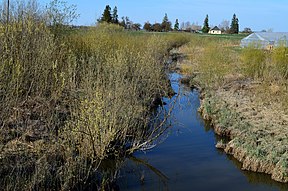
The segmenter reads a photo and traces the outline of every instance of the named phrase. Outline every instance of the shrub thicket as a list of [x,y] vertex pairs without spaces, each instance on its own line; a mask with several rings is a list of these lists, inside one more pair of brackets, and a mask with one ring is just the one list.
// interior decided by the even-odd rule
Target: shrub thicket
[[9,23],[5,22],[6,15],[4,5],[1,10],[0,45],[0,139],[0,182],[4,190],[37,190],[43,188],[69,190],[84,185],[96,171],[102,160],[113,157],[123,156],[152,143],[166,128],[159,123],[155,123],[157,116],[151,115],[151,111],[155,97],[167,96],[170,90],[164,70],[164,61],[169,51],[172,47],[181,45],[188,40],[185,36],[141,34],[137,35],[133,33],[124,31],[122,27],[116,25],[102,24],[87,30],[77,30],[67,33],[58,30],[66,27],[57,25],[57,30],[48,25],[51,12],[40,11],[34,0],[27,3],[19,1],[10,8],[10,18]]

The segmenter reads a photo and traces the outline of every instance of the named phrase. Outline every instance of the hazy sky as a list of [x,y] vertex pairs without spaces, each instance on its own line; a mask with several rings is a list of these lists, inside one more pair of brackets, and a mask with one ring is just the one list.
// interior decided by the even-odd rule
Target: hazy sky
[[[150,23],[161,22],[166,12],[173,25],[177,17],[180,23],[188,21],[192,23],[194,22],[202,25],[207,13],[209,16],[209,25],[219,25],[223,20],[227,20],[231,21],[233,14],[235,13],[239,19],[240,29],[241,30],[246,27],[250,27],[253,31],[259,31],[265,29],[273,29],[274,32],[288,32],[288,0],[65,0],[69,3],[77,5],[77,9],[81,17],[75,23],[83,25],[91,25],[95,24],[95,20],[101,16],[106,5],[110,5],[112,8],[117,5],[119,18],[123,16],[128,16],[133,22],[142,24],[148,20]],[[49,0],[38,0],[43,4],[49,2]]]

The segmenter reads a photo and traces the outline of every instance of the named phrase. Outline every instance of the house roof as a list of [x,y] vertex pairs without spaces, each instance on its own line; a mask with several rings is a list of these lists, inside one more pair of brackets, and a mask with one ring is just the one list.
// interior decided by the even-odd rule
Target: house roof
[[211,29],[212,30],[221,30],[216,26]]

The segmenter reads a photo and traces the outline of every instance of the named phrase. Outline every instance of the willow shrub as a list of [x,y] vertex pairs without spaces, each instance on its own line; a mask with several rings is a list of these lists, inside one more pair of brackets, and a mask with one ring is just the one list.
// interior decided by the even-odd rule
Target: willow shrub
[[[185,36],[178,37],[174,34],[164,35],[155,35],[147,34],[135,35],[118,26],[104,24],[92,29],[75,31],[64,36],[57,37],[46,25],[45,11],[40,12],[32,1],[25,4],[20,2],[11,9],[9,24],[1,24],[0,31],[0,123],[1,127],[0,138],[0,163],[2,167],[0,170],[1,184],[8,190],[22,189],[27,190],[46,188],[70,189],[88,179],[92,168],[97,168],[96,163],[100,160],[113,156],[125,155],[152,143],[163,131],[164,127],[155,122],[156,116],[150,115],[151,103],[156,96],[166,96],[170,92],[164,69],[164,61],[170,49],[188,41]],[[1,14],[1,20],[5,20],[5,14]]]
[[[0,28],[0,139],[0,180],[1,187],[5,190],[30,190],[37,184],[33,179],[40,180],[39,172],[51,173],[53,168],[54,154],[59,153],[55,148],[54,136],[61,120],[58,115],[59,107],[67,98],[63,99],[63,93],[73,86],[73,73],[76,59],[68,50],[67,46],[54,38],[46,24],[45,13],[39,10],[35,1],[18,1],[11,4],[9,24],[2,22]],[[5,7],[0,7],[0,20],[6,22]],[[50,148],[54,148],[54,152],[50,152]],[[46,178],[46,182],[54,175]],[[42,162],[40,161],[49,161],[50,163]]]
[[[67,87],[67,83],[71,81],[72,76],[68,71],[72,69],[75,63],[73,63],[73,55],[69,54],[67,47],[60,43],[55,41],[54,37],[46,25],[45,14],[39,11],[34,1],[28,1],[26,4],[20,1],[11,5],[9,24],[2,25],[0,28],[0,80],[1,118],[3,123],[7,123],[7,119],[15,114],[14,118],[20,117],[15,110],[19,109],[19,105],[31,98],[43,98],[48,101],[52,99],[57,100],[61,95],[63,90]],[[5,20],[5,14],[1,14],[1,20]]]
[[70,36],[72,42],[78,46],[74,48],[76,55],[79,51],[89,52],[89,59],[84,61],[80,54],[79,59],[83,74],[79,78],[79,86],[84,96],[79,99],[73,106],[73,119],[67,124],[66,131],[72,131],[75,142],[79,143],[78,150],[85,153],[89,156],[104,158],[110,155],[116,155],[123,154],[127,149],[131,151],[147,144],[154,139],[153,132],[148,132],[146,127],[150,125],[151,118],[150,111],[151,103],[155,96],[167,96],[169,92],[169,88],[163,67],[165,63],[163,59],[172,42],[165,39],[165,37],[145,35],[139,36],[132,35],[128,32],[123,32],[119,26],[111,25],[101,25],[95,29],[88,31],[85,35],[77,34]]

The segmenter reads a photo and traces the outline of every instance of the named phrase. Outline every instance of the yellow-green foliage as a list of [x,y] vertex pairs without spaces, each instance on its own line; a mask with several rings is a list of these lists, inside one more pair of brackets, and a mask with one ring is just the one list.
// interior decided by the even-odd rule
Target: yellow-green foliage
[[225,75],[229,74],[230,71],[231,73],[232,67],[232,61],[230,57],[231,57],[229,50],[229,49],[223,47],[217,43],[210,43],[204,50],[200,59],[200,61],[199,70],[204,79],[203,79],[207,85],[211,84],[215,85],[219,85],[223,82]]
[[268,99],[273,99],[283,102],[283,105],[286,105],[288,64],[287,48],[283,46],[277,47],[270,51],[253,47],[249,47],[242,49],[234,46],[240,43],[240,38],[229,39],[228,36],[224,38],[220,36],[213,36],[191,35],[191,42],[182,48],[180,49],[187,54],[190,62],[186,62],[183,64],[182,71],[191,71],[191,73],[197,74],[195,79],[202,87],[212,87],[217,88],[227,81],[237,78],[241,78],[245,77],[263,81],[259,87],[255,93]]
[[[168,91],[165,74],[163,70],[163,64],[161,60],[166,53],[168,47],[171,42],[167,41],[164,37],[147,35],[137,36],[131,34],[120,30],[119,26],[111,25],[102,25],[90,30],[83,34],[75,34],[69,37],[73,45],[77,45],[74,49],[76,54],[80,51],[89,52],[89,59],[84,62],[81,55],[77,58],[82,62],[80,66],[83,74],[79,76],[79,86],[84,96],[76,101],[80,104],[75,103],[73,108],[74,120],[68,123],[66,130],[72,131],[75,141],[80,143],[79,150],[84,152],[89,156],[93,155],[99,157],[104,158],[109,154],[115,154],[113,150],[114,144],[122,145],[133,144],[134,138],[140,145],[145,129],[142,128],[148,125],[149,119],[148,113],[151,101],[155,95],[167,95]],[[113,33],[113,29],[116,29]]]
[[242,67],[244,74],[245,74],[249,77],[266,79],[268,81],[272,81],[282,79],[287,79],[288,71],[288,58],[287,56],[288,52],[286,47],[280,46],[281,47],[277,47],[271,51],[268,51],[251,47],[245,48],[243,50],[241,54]]
[[248,48],[243,49],[241,56],[242,66],[244,73],[245,74],[250,77],[261,78],[263,77],[266,67],[266,54],[267,54],[264,50],[260,49],[257,49],[252,47],[248,47]]
[[[77,30],[68,33],[64,36],[51,33],[42,14],[29,15],[34,11],[24,11],[30,7],[21,6],[19,10],[24,9],[21,15],[11,12],[10,23],[0,28],[0,110],[0,124],[3,129],[0,133],[0,156],[0,174],[11,173],[18,179],[25,178],[13,187],[11,178],[3,179],[0,183],[12,189],[25,189],[46,187],[51,180],[51,190],[56,185],[73,185],[85,178],[89,178],[90,168],[100,159],[125,154],[127,150],[132,151],[148,144],[158,135],[159,130],[157,125],[151,127],[152,116],[150,112],[151,102],[155,96],[164,96],[168,94],[169,88],[164,70],[164,62],[169,50],[175,46],[179,46],[187,41],[187,36],[175,34],[160,35],[126,32],[121,26],[104,24],[85,30]],[[19,147],[24,148],[20,156],[24,162],[16,163],[19,167],[14,171],[8,160],[14,160]],[[85,168],[79,170],[78,166]],[[54,183],[61,180],[60,184]],[[56,148],[62,151],[56,152]],[[27,175],[26,171],[32,172]]]
[[180,72],[183,74],[189,75],[194,71],[191,65],[189,64],[182,63],[181,65]]
[[[234,50],[229,47],[234,44],[229,42],[225,39],[221,39],[212,37],[205,37],[200,35],[196,35],[191,37],[191,41],[183,50],[188,53],[191,64],[190,71],[198,73],[197,78],[199,78],[199,83],[206,87],[217,87],[223,83],[226,75],[234,71],[234,68],[236,64],[233,59],[234,59]],[[182,70],[188,68],[189,68],[187,63]]]
[[244,74],[248,77],[257,78],[261,78],[263,81],[257,92],[258,94],[266,99],[268,98],[275,101],[279,102],[279,101],[283,103],[283,109],[287,108],[287,85],[288,65],[287,48],[283,46],[279,46],[281,47],[277,47],[271,51],[261,50],[262,49],[246,48],[242,50],[241,57],[242,62],[241,67]]
[[[31,4],[27,3],[27,5],[21,3],[18,11],[24,10],[21,15],[17,12],[10,11],[10,21],[8,25],[4,25],[0,29],[0,43],[0,102],[1,100],[0,108],[1,112],[0,114],[1,122],[5,124],[10,123],[13,125],[17,124],[20,120],[25,121],[25,119],[21,119],[19,106],[29,99],[42,98],[47,101],[56,100],[61,96],[63,90],[68,87],[68,82],[71,82],[73,75],[70,74],[75,64],[74,58],[69,52],[64,44],[56,41],[46,25],[45,20],[41,16],[30,10]],[[53,112],[50,112],[50,116],[46,116],[45,120],[49,121],[52,117]]]
[[287,47],[282,47],[284,46],[280,47],[279,47],[274,50],[273,49],[272,56],[272,61],[275,66],[276,70],[280,76],[281,77],[285,79],[287,79],[288,77],[288,51]]

